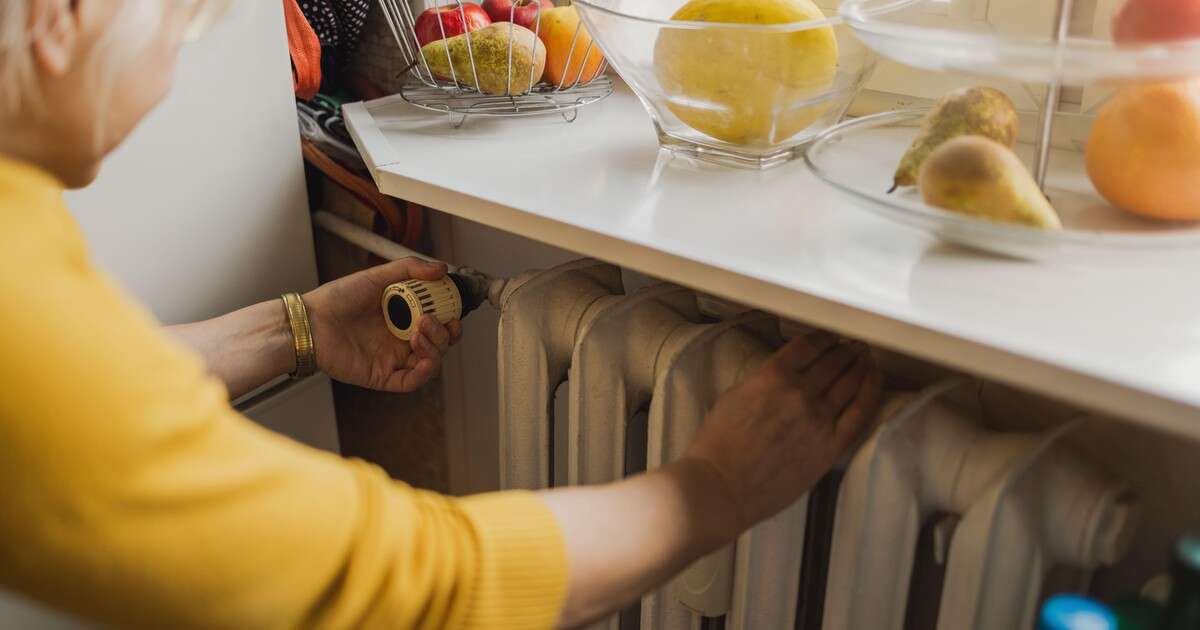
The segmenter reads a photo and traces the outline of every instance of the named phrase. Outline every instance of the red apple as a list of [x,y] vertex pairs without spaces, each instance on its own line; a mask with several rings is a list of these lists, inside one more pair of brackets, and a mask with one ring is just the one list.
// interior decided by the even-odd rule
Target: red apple
[[460,35],[490,25],[492,21],[480,5],[467,2],[461,2],[428,9],[421,13],[416,20],[414,28],[419,45],[422,47],[431,42]]
[[1200,0],[1128,0],[1115,16],[1113,22],[1113,39],[1119,43],[1146,43],[1194,38],[1200,37]]
[[494,22],[511,22],[535,31],[534,25],[538,18],[540,5],[542,11],[553,8],[554,4],[549,0],[483,0],[482,7]]

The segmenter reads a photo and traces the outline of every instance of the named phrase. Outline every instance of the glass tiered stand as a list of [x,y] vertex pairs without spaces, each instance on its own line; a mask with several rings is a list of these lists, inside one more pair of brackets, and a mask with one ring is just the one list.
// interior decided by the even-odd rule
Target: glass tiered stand
[[900,110],[849,120],[817,136],[805,154],[810,167],[821,178],[847,195],[855,204],[893,220],[933,232],[945,240],[1016,258],[1042,260],[1062,258],[1123,261],[1135,256],[1156,259],[1200,252],[1200,224],[1144,219],[1111,206],[1096,190],[1085,171],[1084,146],[1093,115],[1059,107],[1065,89],[1090,95],[1141,82],[1169,81],[1200,75],[1200,39],[1138,45],[1117,45],[1106,33],[1120,0],[1058,0],[1044,24],[1032,19],[990,19],[999,5],[1017,0],[843,0],[840,14],[853,31],[881,56],[923,70],[961,73],[1005,81],[1039,97],[1040,107],[1021,112],[1022,135],[1015,149],[1060,215],[1063,230],[1041,230],[968,217],[924,204],[913,188],[888,194],[897,162],[917,134],[926,110]]

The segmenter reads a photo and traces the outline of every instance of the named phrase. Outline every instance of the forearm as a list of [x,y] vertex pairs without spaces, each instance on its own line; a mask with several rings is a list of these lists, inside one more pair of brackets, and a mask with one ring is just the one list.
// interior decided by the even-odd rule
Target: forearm
[[200,322],[167,327],[171,334],[204,357],[209,372],[224,382],[231,398],[236,398],[277,377],[292,372],[295,367],[295,350],[285,310],[280,300],[272,300],[248,307],[223,316]]
[[691,562],[733,540],[740,529],[715,471],[699,460],[685,459],[653,472],[601,486],[563,488],[544,492],[541,496],[559,521],[567,547],[569,572],[567,598],[558,626],[568,628],[581,626],[620,609],[686,567]]

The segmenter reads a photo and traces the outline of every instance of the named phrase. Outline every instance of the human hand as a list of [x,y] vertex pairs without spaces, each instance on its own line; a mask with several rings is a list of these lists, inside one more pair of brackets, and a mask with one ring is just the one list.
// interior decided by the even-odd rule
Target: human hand
[[871,426],[881,395],[881,375],[864,345],[840,343],[831,334],[819,333],[792,340],[735,388],[724,394],[713,408],[683,457],[659,468],[609,484],[563,487],[539,493],[559,523],[569,558],[568,592],[559,627],[581,627],[632,602],[700,557],[734,540],[742,531],[786,507],[811,488],[847,448]]
[[726,510],[716,510],[727,518],[711,524],[717,530],[713,535],[726,543],[754,524],[777,513],[813,487],[835,462],[874,422],[882,391],[882,375],[864,344],[839,342],[833,335],[821,332],[792,339],[745,381],[722,396],[710,412],[684,457],[703,464],[713,473],[710,477],[719,487]]
[[380,310],[381,296],[387,286],[407,279],[438,280],[448,271],[443,263],[432,263],[415,258],[406,258],[361,271],[326,284],[304,295],[314,339],[317,366],[338,381],[378,390],[397,392],[411,392],[426,384],[439,373],[443,354],[461,337],[461,324],[456,320],[444,326],[433,317],[422,317],[418,323],[418,331],[409,342],[398,340],[387,328]]

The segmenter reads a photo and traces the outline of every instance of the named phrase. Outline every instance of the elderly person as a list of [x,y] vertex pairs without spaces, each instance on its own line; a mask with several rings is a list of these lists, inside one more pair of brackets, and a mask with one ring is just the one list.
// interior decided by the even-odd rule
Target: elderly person
[[255,426],[231,408],[228,397],[291,371],[314,355],[296,351],[291,325],[306,317],[315,342],[315,366],[346,382],[393,391],[410,391],[431,379],[458,328],[425,320],[410,347],[388,336],[376,309],[382,287],[408,277],[438,279],[445,269],[413,260],[392,263],[327,284],[301,298],[306,308],[289,313],[280,300],[260,304],[212,321],[165,330],[96,267],[62,199],[62,190],[90,183],[104,158],[165,95],[181,41],[211,17],[212,6],[202,0],[0,0],[0,451],[0,586],[87,619],[120,627],[522,628],[580,625],[625,606],[702,555],[729,543],[748,527],[782,509],[808,490],[870,423],[880,392],[880,377],[864,348],[821,332],[791,341],[713,408],[684,458],[660,469],[607,485],[451,499],[390,481],[379,469],[307,448]]

